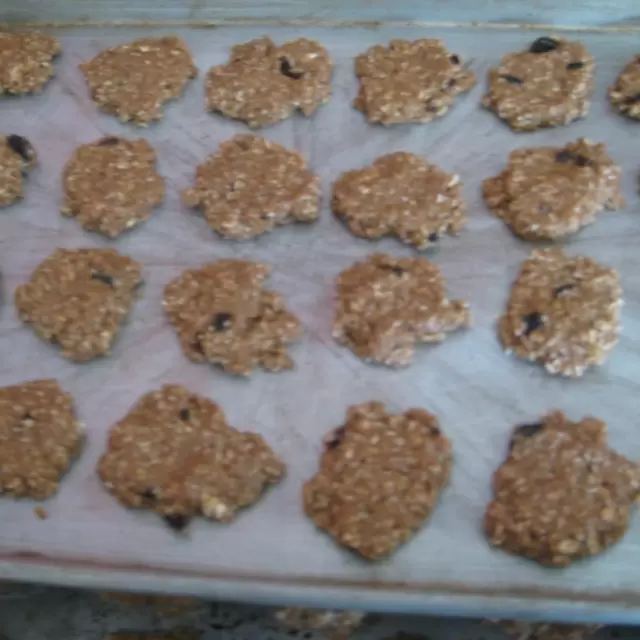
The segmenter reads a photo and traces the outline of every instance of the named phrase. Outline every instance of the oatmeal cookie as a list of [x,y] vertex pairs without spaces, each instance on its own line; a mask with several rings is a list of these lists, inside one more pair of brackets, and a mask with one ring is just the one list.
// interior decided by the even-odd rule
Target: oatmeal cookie
[[522,358],[542,364],[549,373],[578,378],[591,366],[602,364],[619,339],[622,292],[619,277],[616,271],[605,267],[587,257],[565,255],[560,248],[535,250],[524,263],[519,276],[513,286],[506,311],[499,321],[499,336],[507,353],[513,353]]
[[526,240],[559,239],[573,233],[594,222],[597,214],[604,209],[611,210],[622,207],[625,203],[621,193],[621,170],[608,155],[605,145],[580,139],[563,147],[521,148],[510,153],[508,167],[500,174],[483,182],[483,194],[485,201],[494,214],[505,222],[515,234]]
[[640,120],[640,54],[634,56],[617,77],[615,85],[609,88],[609,99],[614,108],[620,113],[633,119]]
[[152,510],[162,516],[170,527],[178,531],[184,529],[192,518],[199,515],[222,522],[232,522],[239,510],[257,502],[267,486],[278,482],[285,473],[285,466],[258,434],[239,431],[228,425],[218,405],[178,385],[166,385],[159,390],[144,395],[131,410],[111,431],[106,450],[99,463],[98,472],[107,490],[125,506]]
[[279,293],[263,289],[263,285],[271,269],[264,264],[238,260],[221,260],[185,272],[167,285],[164,293],[163,306],[176,332],[185,355],[194,362],[209,362],[220,366],[224,371],[239,375],[247,375],[259,366],[272,372],[293,367],[293,362],[287,352],[287,345],[298,339],[302,331],[299,320],[287,310]]
[[211,156],[197,170],[194,188],[188,189],[183,193],[183,200],[188,206],[200,209],[210,227],[225,238],[246,239],[261,235],[279,226],[295,222],[311,222],[317,220],[320,195],[319,178],[308,170],[304,158],[296,152],[254,135],[237,135],[232,139],[221,144],[217,153]]
[[340,343],[350,348],[358,357],[391,366],[399,367],[409,365],[413,359],[416,343],[435,343],[443,341],[447,332],[471,325],[471,313],[466,302],[452,301],[445,297],[445,283],[437,266],[422,258],[395,258],[382,254],[374,254],[364,261],[356,264],[341,273],[337,282],[337,312],[333,327],[333,337]]
[[23,197],[24,182],[29,172],[33,169],[37,162],[36,152],[30,142],[22,136],[13,134],[0,137],[0,207],[8,206]]
[[452,457],[450,442],[441,431],[436,417],[423,409],[411,409],[402,414],[389,414],[382,403],[372,402],[349,408],[345,424],[327,435],[318,473],[304,485],[303,498],[305,512],[319,528],[326,531],[340,544],[368,559],[375,560],[389,555],[414,535],[435,508],[439,495],[449,480]]
[[607,447],[605,422],[589,417],[573,423],[561,411],[554,411],[543,417],[539,423],[520,425],[514,429],[507,459],[495,473],[493,479],[494,499],[487,508],[484,524],[486,535],[492,545],[550,566],[565,566],[581,558],[598,554],[622,538],[628,527],[631,508],[640,498],[640,466],[612,451]]
[[268,36],[242,44],[234,46],[228,64],[212,67],[208,73],[205,86],[207,109],[244,122],[252,128],[268,126],[291,116],[297,109],[307,116],[312,115],[318,107],[328,102],[331,95],[331,79],[333,66],[327,51],[317,42],[303,38],[277,46]]
[[80,453],[83,441],[83,426],[77,419],[71,396],[63,391],[56,380],[36,380],[13,386],[0,388],[0,492],[16,497],[24,497],[41,500],[50,496],[58,490],[60,480]]
[[114,238],[145,221],[151,216],[152,208],[162,203],[165,191],[163,178],[158,175],[156,168],[156,153],[149,143],[142,139],[132,141],[108,135],[95,142],[78,147],[63,171],[63,185],[65,196],[62,212],[65,216],[76,217],[82,227],[90,231],[96,231],[110,238]]
[[360,237],[374,239],[389,235],[395,235],[402,241],[419,249],[425,249],[437,243],[443,234],[457,235],[466,224],[466,206],[463,200],[458,176],[444,172],[438,167],[411,153],[397,152],[380,157],[369,167],[344,173],[334,185],[332,205],[334,214],[346,223],[351,232]]
[[355,71],[360,83],[359,92],[353,106],[363,113],[369,122],[387,125],[402,123],[425,123],[445,114],[452,106],[456,96],[471,89],[477,83],[474,74],[463,66],[460,56],[449,52],[440,40],[424,39],[414,41],[392,40],[388,46],[376,45],[357,57],[355,61]]
[[168,101],[181,96],[188,82],[198,74],[191,54],[186,44],[175,35],[156,38],[143,38],[102,51],[90,61],[81,64],[80,68],[89,86],[94,103],[105,112],[115,116],[121,121],[143,126],[162,119],[162,106]]
[[136,288],[142,283],[141,268],[137,262],[111,249],[81,249],[73,250],[57,249],[36,268],[28,283],[17,288],[15,295],[15,302],[21,321],[31,326],[39,337],[60,347],[62,355],[70,360],[85,361],[108,354],[111,346],[134,301]]
[[483,105],[494,112],[515,131],[529,131],[541,128],[565,125],[587,114],[589,107],[589,98],[593,90],[595,65],[594,59],[580,42],[545,36],[537,39],[526,50],[509,54],[502,59],[499,66],[489,70],[489,92],[483,97]]

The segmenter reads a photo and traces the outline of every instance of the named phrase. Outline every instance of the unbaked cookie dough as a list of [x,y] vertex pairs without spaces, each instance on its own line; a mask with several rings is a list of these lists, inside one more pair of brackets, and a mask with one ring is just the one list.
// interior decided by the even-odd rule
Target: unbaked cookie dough
[[0,95],[5,94],[14,95],[36,93],[40,92],[54,73],[53,58],[61,53],[60,41],[53,37],[36,31],[20,33],[13,33],[2,31],[0,35]]
[[39,337],[60,347],[60,354],[69,359],[80,362],[108,354],[120,327],[134,302],[136,289],[142,281],[140,264],[112,249],[81,249],[73,250],[57,249],[37,267],[26,284],[16,288],[15,302],[20,318],[25,324],[30,325]]
[[162,516],[174,530],[183,530],[192,518],[199,515],[222,522],[231,522],[239,510],[258,501],[267,486],[278,482],[285,474],[285,466],[258,434],[239,431],[228,425],[220,407],[206,398],[192,393],[182,386],[166,385],[159,390],[144,395],[124,418],[111,430],[106,451],[99,462],[98,473],[108,491],[125,506],[152,510]]
[[609,88],[609,99],[614,108],[622,114],[631,118],[640,120],[640,54],[633,56],[630,62],[626,65],[617,78],[615,85]]
[[520,274],[513,286],[506,312],[499,320],[499,336],[506,351],[528,360],[542,364],[549,373],[578,378],[591,366],[602,364],[619,340],[622,292],[618,273],[613,269],[607,268],[587,257],[565,255],[560,248],[535,250],[524,263]]
[[486,534],[492,545],[547,565],[565,566],[580,558],[598,554],[622,538],[628,528],[631,506],[640,499],[640,466],[612,451],[607,447],[605,422],[589,417],[574,423],[558,410],[547,414],[539,423],[520,425],[513,431],[508,458],[493,476],[494,499],[487,508],[484,524]]
[[287,346],[298,339],[303,330],[297,318],[285,308],[284,302],[278,293],[264,289],[263,285],[270,272],[270,267],[264,264],[239,260],[221,260],[207,264],[200,268],[188,270],[168,284],[165,289],[163,303],[164,309],[177,334],[184,354],[194,362],[208,362],[220,366],[224,371],[238,375],[249,375],[257,366],[273,372],[293,367],[293,362],[287,352]]
[[506,55],[501,61],[499,66],[489,70],[489,90],[483,99],[483,105],[494,112],[515,131],[528,131],[541,128],[565,125],[587,114],[589,107],[589,97],[593,91],[595,63],[593,58],[580,42],[545,36],[537,39],[526,50]]
[[431,514],[449,478],[452,461],[451,444],[440,429],[438,419],[424,409],[412,409],[400,414],[389,414],[382,403],[371,402],[349,408],[345,424],[327,435],[318,473],[303,486],[303,501],[305,512],[319,528],[326,531],[341,545],[373,561],[389,555],[413,536]]
[[344,173],[334,185],[332,205],[334,214],[343,221],[355,236],[373,239],[389,235],[395,235],[402,241],[419,249],[425,249],[437,243],[444,234],[457,235],[466,223],[466,206],[463,200],[458,175],[447,173],[417,155],[406,152],[397,152],[380,157],[369,167]]
[[164,179],[156,171],[156,152],[146,140],[140,139],[134,141],[108,135],[95,142],[78,147],[63,171],[64,203],[62,209],[63,216],[76,217],[82,227],[90,231],[96,231],[110,238],[114,238],[145,221],[151,216],[152,209],[164,200]]
[[115,116],[121,121],[143,126],[162,119],[162,106],[168,101],[181,96],[189,80],[198,75],[191,54],[186,44],[175,35],[156,38],[143,38],[102,51],[91,60],[80,65],[80,69],[88,83],[93,101],[105,112]]
[[0,388],[0,493],[40,500],[49,497],[57,491],[62,478],[80,452],[83,444],[83,428],[81,423],[77,420],[71,396],[63,391],[56,380],[36,380],[13,386]]
[[311,222],[317,220],[320,195],[319,178],[307,169],[306,161],[300,154],[257,136],[244,134],[222,143],[218,151],[197,168],[194,188],[188,189],[182,194],[185,204],[200,210],[211,228],[225,238],[246,239],[261,235],[279,226],[295,222]]
[[0,136],[0,207],[9,206],[24,196],[24,183],[29,171],[33,169],[37,162],[37,155],[31,143],[25,138],[15,134]]
[[205,85],[207,109],[244,122],[252,128],[268,126],[291,116],[297,109],[307,116],[312,115],[318,107],[328,102],[331,95],[331,80],[333,65],[328,53],[320,44],[312,40],[300,39],[276,46],[270,38],[265,37],[234,46],[228,64],[212,67],[208,73]]
[[483,195],[486,203],[495,215],[504,221],[516,235],[526,240],[560,239],[594,222],[597,214],[604,209],[611,210],[624,206],[625,202],[621,193],[621,171],[607,153],[605,145],[580,139],[563,147],[543,147],[518,149],[510,153],[508,166],[502,173],[483,182]]
[[445,114],[452,105],[456,96],[471,89],[477,83],[474,74],[464,66],[459,55],[449,52],[440,40],[424,39],[414,41],[392,40],[388,46],[376,45],[357,57],[355,61],[355,71],[360,83],[359,92],[353,106],[363,113],[369,122],[387,125],[402,123],[425,123]]
[[374,254],[364,261],[353,265],[341,273],[337,281],[337,311],[333,327],[333,336],[339,343],[348,347],[360,358],[395,367],[407,366],[411,363],[417,343],[435,343],[443,341],[447,333],[471,325],[471,313],[466,302],[449,300],[445,296],[445,283],[438,267],[423,258],[395,258],[382,254]]

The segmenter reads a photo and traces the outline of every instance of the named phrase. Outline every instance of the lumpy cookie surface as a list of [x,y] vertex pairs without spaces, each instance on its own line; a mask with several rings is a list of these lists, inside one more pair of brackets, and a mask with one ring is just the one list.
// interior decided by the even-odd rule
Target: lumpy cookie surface
[[33,169],[37,162],[37,156],[35,150],[27,138],[18,135],[13,134],[0,137],[0,207],[8,206],[21,199],[24,194],[24,185],[27,174]]
[[277,483],[285,473],[285,466],[258,434],[239,431],[228,425],[218,405],[178,385],[166,385],[159,390],[144,395],[127,415],[110,432],[106,451],[99,462],[98,473],[108,491],[126,506],[151,510],[164,517],[169,525],[176,530],[186,527],[191,518],[198,515],[224,522],[233,521],[238,510],[256,503],[268,485]]
[[505,222],[517,236],[527,240],[558,239],[573,233],[594,222],[598,212],[619,208],[625,204],[621,192],[621,170],[608,155],[605,145],[580,139],[558,148],[544,147],[519,149],[510,153],[508,167],[500,174],[483,182],[483,194],[485,201],[494,214]]
[[0,492],[15,496],[42,500],[57,492],[60,480],[82,448],[83,430],[81,423],[77,420],[71,396],[63,391],[55,380],[37,380],[13,386],[0,388]]
[[40,92],[54,73],[53,58],[61,53],[61,47],[59,41],[54,37],[34,31],[32,32],[18,33],[0,32],[0,94],[10,94],[14,95]]
[[358,236],[372,239],[390,235],[396,236],[402,241],[422,250],[437,243],[443,234],[456,235],[466,224],[466,206],[463,200],[458,176],[444,172],[438,167],[411,153],[399,152],[380,157],[369,167],[344,173],[334,185],[332,205],[334,214],[344,222],[351,232]]
[[287,223],[315,221],[318,215],[320,193],[319,178],[308,170],[304,158],[298,153],[254,135],[237,135],[232,139],[221,144],[218,152],[197,168],[195,186],[182,194],[185,203],[200,210],[211,228],[225,238],[244,239],[255,237]]
[[609,99],[614,108],[619,112],[624,115],[634,119],[640,120],[640,54],[634,56],[617,77],[615,85],[609,88]]
[[77,148],[63,171],[63,185],[65,196],[62,212],[65,216],[76,217],[81,226],[90,231],[96,231],[110,238],[114,238],[145,221],[151,216],[152,209],[164,200],[164,179],[156,171],[156,153],[149,143],[143,139],[131,140],[110,136]]
[[331,80],[333,65],[327,51],[314,40],[300,39],[278,46],[268,37],[233,46],[228,64],[212,67],[208,73],[205,85],[207,109],[245,122],[252,128],[268,126],[291,116],[297,109],[307,116],[312,115],[320,105],[327,103],[331,95]]
[[534,250],[530,257],[524,262],[519,276],[513,286],[506,311],[499,321],[499,335],[505,350],[525,359],[542,364],[549,373],[578,378],[591,366],[602,364],[618,342],[620,330],[620,313],[622,305],[622,293],[619,276],[614,269],[607,268],[587,257],[565,255],[561,249]]
[[452,460],[451,445],[440,430],[437,418],[425,410],[412,409],[402,414],[389,414],[382,403],[372,402],[350,408],[344,425],[327,435],[318,473],[304,485],[303,498],[305,512],[319,528],[326,531],[340,544],[371,560],[390,555],[401,544],[411,538],[433,511],[441,491],[448,482]]
[[340,274],[337,283],[337,311],[333,328],[333,337],[340,343],[348,347],[360,358],[395,367],[406,366],[411,363],[417,343],[435,343],[443,341],[447,333],[471,324],[471,314],[466,302],[446,299],[444,280],[437,266],[422,258],[409,258],[399,259],[381,254],[374,254],[364,261],[355,264]]
[[60,347],[60,354],[71,360],[84,361],[108,354],[111,346],[134,301],[136,288],[142,283],[141,266],[134,260],[111,249],[83,249],[73,250],[57,249],[37,267],[26,284],[16,288],[15,303],[23,323],[30,325],[39,337]]
[[89,86],[93,101],[105,112],[115,116],[123,122],[131,121],[135,125],[144,126],[162,118],[162,106],[168,101],[181,96],[189,80],[198,74],[188,47],[180,38],[173,36],[156,38],[144,38],[104,50],[91,60],[79,66]]
[[242,260],[221,260],[185,272],[169,283],[165,289],[163,303],[165,311],[178,336],[183,351],[188,358],[196,362],[208,362],[220,366],[224,371],[239,375],[247,375],[257,367],[275,371],[291,368],[294,364],[287,352],[287,345],[298,339],[302,331],[299,320],[286,309],[282,298],[278,293],[262,288],[271,270],[267,265]]
[[589,108],[589,97],[593,91],[595,64],[593,57],[580,42],[566,40],[561,38],[541,37],[534,41],[527,50],[509,54],[502,59],[499,66],[489,70],[489,90],[483,99],[484,106],[493,111],[514,130],[525,131],[565,125],[585,115]]
[[357,57],[355,63],[355,71],[360,83],[359,92],[353,106],[363,113],[370,122],[386,125],[402,123],[426,123],[443,114],[452,106],[456,96],[471,89],[477,83],[474,74],[463,66],[459,56],[449,52],[441,41],[424,39],[414,41],[392,40],[388,46],[376,45]]
[[508,458],[495,473],[493,478],[494,500],[488,507],[485,516],[485,531],[492,545],[550,566],[565,566],[582,557],[596,555],[622,538],[627,529],[632,506],[640,497],[640,467],[607,448],[605,423],[594,418],[587,418],[573,423],[560,411],[547,414],[539,423],[520,425],[513,431]]

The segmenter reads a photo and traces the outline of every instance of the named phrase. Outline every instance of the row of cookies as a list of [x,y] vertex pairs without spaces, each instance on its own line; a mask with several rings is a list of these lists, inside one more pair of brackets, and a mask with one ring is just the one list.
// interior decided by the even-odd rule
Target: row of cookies
[[[551,566],[565,566],[580,558],[597,554],[621,539],[628,528],[631,508],[640,498],[640,466],[607,448],[605,423],[589,416],[576,424],[554,410],[537,423],[516,426],[510,441],[508,457],[493,476],[494,498],[485,511],[484,532],[492,545]],[[223,522],[232,522],[239,510],[257,502],[267,486],[280,482],[286,467],[260,435],[229,427],[220,406],[177,385],[167,385],[140,398],[131,411],[112,428],[97,471],[106,489],[124,506],[157,512],[176,532],[185,529],[193,517],[200,516]],[[344,424],[326,435],[318,472],[303,487],[303,509],[317,527],[331,535],[338,544],[370,560],[383,559],[411,538],[431,515],[450,477],[453,463],[452,448],[436,416],[423,409],[411,409],[401,414],[389,414],[380,402],[371,402],[349,408]],[[17,497],[46,498],[56,491],[60,480],[82,448],[83,432],[74,410],[72,398],[53,380],[38,380],[0,389],[0,492]]]
[[[200,211],[211,228],[226,239],[251,239],[284,224],[316,221],[320,204],[320,182],[300,154],[255,135],[242,134],[222,143],[218,150],[197,167],[194,186],[182,192],[185,204]],[[620,169],[609,156],[604,145],[581,139],[561,147],[524,148],[511,152],[506,170],[483,182],[483,194],[488,207],[520,237],[531,240],[562,238],[593,222],[600,211],[624,206],[620,190]],[[413,153],[397,152],[379,157],[371,166],[343,173],[333,186],[332,211],[357,236],[373,240],[390,234],[421,250],[436,244],[444,234],[457,235],[467,223],[459,176],[446,172]],[[77,148],[63,171],[63,215],[76,217],[83,228],[114,238],[146,221],[165,196],[164,180],[156,170],[156,153],[148,142],[109,136]],[[19,135],[0,137],[0,205],[8,205],[23,196],[25,174],[35,166],[37,159],[33,144]]]
[[[250,127],[266,127],[290,116],[297,110],[309,116],[330,98],[333,64],[327,51],[317,42],[303,38],[277,46],[270,38],[266,37],[234,46],[228,63],[210,68],[205,83],[207,109],[247,123]],[[354,104],[370,122],[388,125],[399,123],[426,123],[448,111],[456,97],[476,84],[476,77],[463,63],[459,55],[448,51],[442,42],[431,38],[413,41],[393,40],[387,46],[375,45],[355,59],[355,73],[361,84]],[[524,50],[506,55],[498,66],[489,70],[489,90],[482,102],[515,130],[523,131],[566,124],[587,114],[595,69],[594,59],[580,42],[545,35],[530,43]],[[95,103],[104,111],[140,126],[162,119],[162,104],[181,95],[189,81],[198,73],[188,46],[177,36],[143,38],[107,49],[80,65]],[[40,91],[53,72],[52,59],[62,51],[59,42],[51,36],[36,33],[14,34],[0,33],[5,63],[0,79],[0,93],[20,94]],[[633,56],[608,92],[611,103],[618,111],[632,118],[640,118],[640,56]]]
[[[586,257],[565,255],[560,248],[535,250],[523,265],[497,329],[505,351],[543,365],[549,373],[578,378],[590,367],[603,363],[619,340],[622,291],[617,272]],[[257,367],[278,372],[294,366],[287,347],[302,335],[302,324],[287,308],[280,294],[264,287],[271,268],[264,264],[241,260],[220,260],[187,270],[166,285],[162,305],[186,356],[194,362],[215,364],[231,374],[248,375]],[[447,299],[444,280],[437,266],[423,258],[398,258],[376,253],[340,272],[336,284],[336,310],[332,332],[334,339],[363,360],[398,368],[411,364],[417,344],[442,342],[448,333],[471,325],[472,317],[467,302]],[[16,288],[15,303],[20,319],[42,339],[58,346],[62,356],[80,363],[108,353],[133,303],[143,275],[140,263],[111,249],[57,249],[36,268],[28,282]]]

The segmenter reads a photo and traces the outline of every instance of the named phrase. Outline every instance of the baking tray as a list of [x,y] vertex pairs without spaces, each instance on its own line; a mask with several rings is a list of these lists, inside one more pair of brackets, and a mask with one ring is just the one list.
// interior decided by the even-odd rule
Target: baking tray
[[[326,45],[336,63],[333,100],[312,118],[292,118],[262,132],[266,137],[302,152],[323,179],[323,208],[317,225],[284,228],[250,243],[222,241],[180,203],[179,192],[191,183],[195,166],[244,126],[204,112],[202,76],[211,65],[225,62],[231,45],[265,34],[265,28],[155,29],[154,33],[179,33],[190,45],[201,73],[182,100],[168,106],[164,122],[145,131],[123,125],[95,109],[76,65],[104,48],[151,32],[143,29],[57,30],[64,49],[56,78],[40,96],[0,102],[2,131],[29,136],[42,162],[30,178],[25,201],[0,213],[0,268],[4,277],[4,303],[0,309],[0,385],[55,376],[74,397],[88,433],[87,448],[47,507],[49,519],[39,521],[30,502],[0,499],[0,578],[105,588],[196,594],[215,598],[412,612],[640,623],[640,518],[634,518],[627,538],[601,557],[554,571],[489,548],[480,528],[494,470],[504,458],[511,426],[558,407],[576,419],[592,413],[609,422],[611,445],[632,458],[640,459],[640,197],[637,192],[639,126],[610,111],[605,90],[638,47],[639,34],[580,34],[597,60],[596,89],[589,117],[564,128],[517,135],[479,106],[488,67],[506,53],[522,47],[539,34],[535,31],[407,28],[351,29],[302,28],[269,28],[268,33],[279,42],[305,35]],[[480,197],[481,180],[502,170],[512,148],[564,143],[582,136],[604,141],[622,168],[626,210],[601,214],[596,223],[565,244],[569,252],[588,255],[620,270],[625,294],[622,338],[606,364],[579,380],[562,380],[503,354],[496,338],[496,319],[505,306],[510,284],[533,246],[515,239],[486,209]],[[476,326],[432,348],[420,348],[412,368],[396,371],[364,364],[331,340],[333,280],[343,268],[375,251],[412,256],[414,251],[392,239],[372,243],[351,236],[329,212],[330,185],[342,171],[368,164],[379,155],[397,150],[416,151],[461,176],[469,209],[469,226],[458,239],[445,239],[431,257],[445,273],[451,297],[469,300]],[[155,515],[126,510],[104,491],[94,471],[109,429],[143,393],[172,381],[219,401],[232,425],[261,432],[289,466],[288,478],[229,526],[198,520],[185,536],[172,533]],[[393,412],[417,406],[437,413],[456,453],[452,480],[428,526],[389,560],[373,565],[339,549],[302,514],[301,484],[316,471],[323,433],[341,423],[347,406],[373,399],[384,401]],[[180,272],[213,259],[232,257],[266,261],[274,265],[271,282],[306,326],[305,337],[292,353],[297,365],[294,371],[239,379],[185,359],[161,309],[162,287]],[[11,301],[14,290],[55,247],[98,247],[113,246],[143,263],[146,286],[110,358],[82,365],[67,362],[19,323]],[[74,220],[60,217],[62,167],[76,146],[108,133],[145,137],[158,149],[160,170],[167,180],[167,201],[148,223],[114,243],[82,231]],[[448,115],[428,125],[385,128],[370,125],[350,106],[357,89],[352,58],[372,45],[396,38],[440,37],[474,69],[480,82]]]

